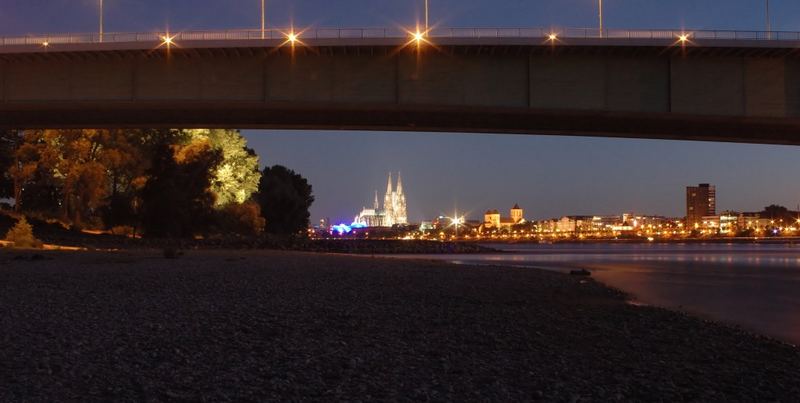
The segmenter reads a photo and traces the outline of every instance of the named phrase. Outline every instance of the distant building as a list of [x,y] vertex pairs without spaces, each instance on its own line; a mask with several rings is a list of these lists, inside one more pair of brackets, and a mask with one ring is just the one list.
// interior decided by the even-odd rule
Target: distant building
[[387,190],[384,199],[383,209],[380,206],[377,191],[376,191],[372,209],[364,208],[355,218],[353,223],[368,227],[390,227],[396,225],[403,225],[408,224],[407,208],[405,195],[403,189],[402,179],[399,173],[396,190],[393,190],[392,176],[390,172],[388,179]]
[[501,224],[501,215],[498,210],[494,209],[495,210],[488,210],[484,215],[484,228],[500,228]]
[[330,218],[327,217],[325,218],[320,219],[318,228],[323,229],[327,229],[332,225],[331,222]]
[[716,187],[709,184],[700,184],[698,187],[691,186],[686,188],[686,224],[687,228],[692,229],[700,228],[703,224],[703,217],[716,216]]
[[587,232],[592,230],[594,216],[565,216],[556,222],[556,232],[567,233],[572,233]]
[[524,223],[524,210],[516,203],[510,210],[510,217],[502,217],[499,211],[495,209],[493,210],[488,210],[484,215],[484,221],[482,227],[484,229],[500,229],[509,228],[515,225]]

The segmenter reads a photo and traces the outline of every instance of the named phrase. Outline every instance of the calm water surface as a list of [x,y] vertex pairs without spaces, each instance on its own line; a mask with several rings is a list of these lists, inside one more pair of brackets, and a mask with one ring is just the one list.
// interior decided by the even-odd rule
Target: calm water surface
[[567,271],[576,267],[591,270],[593,277],[604,283],[633,295],[637,301],[647,304],[680,309],[705,317],[736,324],[754,331],[800,345],[800,245],[734,244],[568,244],[548,245],[526,244],[508,245],[487,245],[515,253],[478,255],[444,255],[405,256],[414,258],[441,259],[464,264],[470,263],[524,266]]

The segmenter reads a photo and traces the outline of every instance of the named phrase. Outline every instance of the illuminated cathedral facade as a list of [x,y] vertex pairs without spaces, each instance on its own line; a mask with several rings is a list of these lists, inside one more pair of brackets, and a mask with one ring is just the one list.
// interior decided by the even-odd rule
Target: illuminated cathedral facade
[[377,192],[376,190],[372,209],[364,208],[360,214],[355,218],[353,224],[368,227],[390,227],[394,225],[408,224],[407,208],[405,195],[403,189],[402,178],[398,172],[396,189],[393,185],[392,176],[390,172],[387,183],[387,189],[383,201],[383,207],[380,206]]

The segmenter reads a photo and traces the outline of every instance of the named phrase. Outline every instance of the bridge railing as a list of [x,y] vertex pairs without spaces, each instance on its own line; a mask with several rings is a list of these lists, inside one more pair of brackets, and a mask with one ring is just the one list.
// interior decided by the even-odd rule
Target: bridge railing
[[[800,32],[776,31],[686,30],[646,30],[606,29],[601,31],[595,28],[435,28],[426,33],[429,38],[547,38],[553,34],[562,39],[620,39],[655,40],[674,39],[684,35],[694,39],[713,40],[786,41],[800,41]],[[97,33],[59,34],[50,34],[0,37],[0,46],[42,45],[69,44],[161,42],[167,35],[175,41],[214,41],[237,40],[285,40],[292,30],[286,29],[271,29],[263,31],[255,29],[247,30],[191,31],[168,34],[163,32],[115,33],[105,33],[102,37]],[[409,38],[413,31],[400,28],[319,28],[294,32],[301,39],[356,39]]]

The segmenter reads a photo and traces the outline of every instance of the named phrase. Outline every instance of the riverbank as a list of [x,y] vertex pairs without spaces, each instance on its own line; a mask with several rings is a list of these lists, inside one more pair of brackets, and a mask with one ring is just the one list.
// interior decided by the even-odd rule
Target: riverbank
[[800,349],[732,328],[661,309],[626,305],[625,296],[590,280],[540,270],[493,267],[454,266],[444,263],[302,253],[272,252],[191,251],[178,260],[163,259],[158,251],[94,252],[42,252],[43,258],[15,259],[21,252],[0,251],[0,299],[3,348],[0,353],[0,401],[38,400],[322,400],[538,400],[589,401],[655,400],[676,401],[790,401],[800,394]]
[[542,244],[566,245],[597,244],[622,245],[629,244],[662,244],[669,245],[694,244],[800,244],[800,237],[710,237],[708,238],[690,238],[656,239],[650,240],[647,238],[623,239],[604,238],[594,239],[567,239],[545,240],[532,239],[508,240],[498,239],[463,240],[457,242],[488,244],[509,245],[519,244],[521,245]]
[[[239,250],[262,249],[351,254],[463,254],[500,253],[501,251],[474,243],[429,241],[425,240],[339,239],[311,239],[299,237],[278,237],[265,234],[258,236],[213,236],[193,239],[185,238],[160,239],[132,237],[95,232],[88,232],[68,229],[56,222],[48,222],[34,218],[29,218],[35,237],[45,243],[51,249],[122,250],[174,249],[179,250]],[[0,212],[0,247],[8,246],[2,239],[11,227],[16,223],[16,219],[6,213]]]

